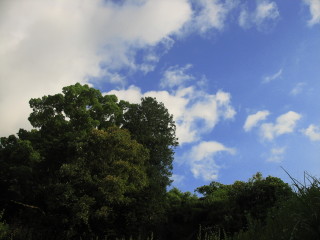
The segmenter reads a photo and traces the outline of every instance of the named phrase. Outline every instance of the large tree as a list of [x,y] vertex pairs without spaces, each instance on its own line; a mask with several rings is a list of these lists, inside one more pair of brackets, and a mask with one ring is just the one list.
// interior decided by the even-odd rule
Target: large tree
[[[150,157],[147,163],[147,172],[149,179],[149,185],[142,191],[135,196],[139,200],[135,205],[129,208],[137,208],[135,218],[145,227],[151,227],[154,232],[156,227],[164,220],[165,208],[165,200],[166,189],[170,182],[174,149],[179,144],[175,135],[175,125],[173,118],[163,104],[157,102],[155,98],[147,97],[142,99],[141,104],[130,104],[124,115],[123,127],[129,130],[134,138],[149,150]],[[142,230],[146,232],[147,228]]]

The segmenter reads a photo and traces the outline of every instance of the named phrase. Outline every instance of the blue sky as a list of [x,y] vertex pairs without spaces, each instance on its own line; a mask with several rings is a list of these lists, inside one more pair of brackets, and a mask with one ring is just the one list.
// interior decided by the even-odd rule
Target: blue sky
[[173,174],[173,185],[185,191],[190,191],[213,180],[228,184],[236,180],[246,180],[259,170],[264,176],[271,175],[290,181],[281,166],[298,179],[302,178],[304,171],[320,176],[320,9],[320,0],[273,1],[269,0],[139,0],[117,1],[87,0],[26,0],[22,2],[17,0],[5,0],[0,3],[0,106],[0,135],[5,136],[17,132],[20,127],[30,129],[27,119],[29,112],[28,99],[60,92],[62,87],[78,82],[90,84],[106,94],[116,94],[119,98],[138,103],[141,97],[152,96],[163,102],[175,118],[180,145],[176,150]]

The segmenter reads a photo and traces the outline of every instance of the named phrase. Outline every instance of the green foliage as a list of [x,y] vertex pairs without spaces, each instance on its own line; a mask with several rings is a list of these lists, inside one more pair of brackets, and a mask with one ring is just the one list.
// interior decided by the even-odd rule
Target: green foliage
[[170,182],[169,178],[171,174],[174,149],[178,144],[175,134],[176,127],[172,115],[170,115],[168,111],[162,103],[158,103],[154,98],[148,97],[142,99],[141,105],[133,104],[128,106],[128,110],[124,115],[123,127],[129,130],[133,137],[135,139],[140,143],[149,149],[150,156],[149,165],[149,175],[155,180],[154,184],[160,186],[165,193],[165,189]]
[[82,85],[78,83],[77,84],[63,88],[63,94],[58,94],[51,96],[46,96],[36,99],[31,99],[29,103],[33,111],[30,115],[29,120],[32,125],[37,128],[46,129],[48,132],[50,127],[58,127],[62,130],[66,129],[71,130],[79,131],[92,128],[105,129],[113,125],[118,125],[123,113],[123,107],[127,104],[121,100],[119,104],[117,97],[113,95],[108,95],[102,96],[100,91],[90,87],[87,85]]
[[202,198],[203,204],[208,211],[204,216],[203,226],[216,226],[223,229],[229,233],[233,233],[245,228],[248,224],[247,215],[257,220],[262,221],[266,218],[269,209],[279,202],[287,199],[292,193],[291,188],[280,179],[273,177],[262,178],[262,174],[258,173],[247,182],[236,181],[234,184],[228,185],[224,185],[219,183],[213,182],[209,185],[198,188],[197,191],[204,194],[204,197]]
[[[142,99],[141,104],[132,104],[127,106],[128,111],[124,115],[123,127],[129,130],[133,137],[135,139],[149,150],[149,159],[146,165],[149,184],[144,190],[134,196],[138,200],[135,204],[128,207],[125,211],[130,212],[130,217],[144,228],[142,231],[147,232],[152,230],[158,232],[157,228],[165,219],[165,201],[166,189],[170,182],[174,149],[178,144],[175,134],[176,127],[173,118],[163,104],[157,102],[155,98],[147,97]],[[138,229],[140,227],[135,224],[134,228]]]
[[[232,184],[227,185],[216,182],[212,182],[208,185],[202,186],[195,190],[204,196],[199,198],[189,193],[183,193],[174,188],[167,193],[168,208],[167,213],[168,221],[166,227],[167,234],[165,239],[230,239],[233,234],[246,229],[254,223],[264,224],[269,211],[279,204],[292,196],[292,191],[288,184],[284,183],[281,179],[273,177],[262,178],[262,174],[258,173],[246,182],[237,181]],[[201,230],[198,229],[201,224]]]
[[319,216],[320,212],[320,180],[307,174],[305,176],[306,180],[303,184],[292,178],[294,188],[295,186],[296,191],[291,198],[281,204],[276,208],[270,211],[265,224],[255,221],[250,224],[247,231],[243,231],[237,234],[234,239],[238,239],[242,240],[247,239],[254,239],[265,240],[269,239],[274,240],[280,240],[284,239],[297,240],[304,239],[313,240],[320,239],[320,220]]

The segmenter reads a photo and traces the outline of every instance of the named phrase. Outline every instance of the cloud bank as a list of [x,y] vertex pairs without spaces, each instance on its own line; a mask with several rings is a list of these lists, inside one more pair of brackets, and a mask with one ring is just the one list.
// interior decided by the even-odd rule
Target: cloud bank
[[[69,85],[78,82],[84,83],[92,79],[101,79],[105,81],[123,84],[124,78],[117,71],[124,68],[135,70],[149,71],[155,60],[152,48],[159,44],[166,45],[169,36],[179,31],[182,26],[192,18],[192,10],[188,0],[136,1],[128,1],[121,5],[99,0],[27,0],[23,1],[7,0],[0,2],[0,60],[1,64],[0,75],[0,107],[1,111],[0,134],[5,135],[17,132],[19,127],[30,128],[26,121],[29,113],[28,102],[30,98],[59,92],[63,86]],[[135,54],[138,49],[146,49],[150,49],[142,64],[138,64],[135,60]]]
[[[19,127],[30,128],[27,118],[30,112],[28,101],[32,98],[55,93],[61,91],[62,87],[78,82],[85,83],[109,82],[122,87],[127,86],[126,74],[139,71],[146,73],[153,71],[160,58],[173,46],[175,40],[193,33],[205,34],[213,29],[220,31],[224,29],[228,16],[235,8],[239,6],[239,2],[234,0],[160,0],[134,0],[126,1],[116,4],[117,1],[91,0],[23,0],[2,0],[0,4],[0,107],[2,117],[0,121],[0,135],[6,135],[17,132]],[[191,65],[186,65],[182,67],[176,66],[167,70],[166,75],[162,80],[162,87],[175,87],[191,79],[187,72]],[[275,2],[263,1],[258,3],[252,18],[259,26],[269,19],[275,20],[279,14]],[[212,97],[206,96],[211,104],[220,102]],[[230,109],[229,116],[234,113]],[[213,124],[206,121],[206,125]],[[138,53],[143,55],[137,57]]]

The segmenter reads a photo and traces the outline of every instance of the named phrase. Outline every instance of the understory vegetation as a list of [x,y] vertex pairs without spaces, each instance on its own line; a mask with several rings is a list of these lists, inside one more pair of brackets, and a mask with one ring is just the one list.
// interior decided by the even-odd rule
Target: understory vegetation
[[305,173],[305,181],[301,183],[293,178],[291,186],[280,179],[272,176],[263,177],[261,173],[257,173],[247,181],[238,181],[228,185],[216,182],[195,189],[196,193],[182,192],[176,188],[169,189],[174,149],[178,144],[173,118],[162,103],[158,103],[155,98],[143,98],[140,104],[132,104],[119,100],[114,95],[104,95],[99,91],[86,85],[77,84],[63,88],[62,93],[29,100],[32,111],[29,120],[33,127],[31,131],[20,129],[17,135],[0,138],[0,239],[35,240],[99,239],[122,240],[180,240],[253,239],[258,240],[302,239],[312,240],[320,239],[320,180]]

